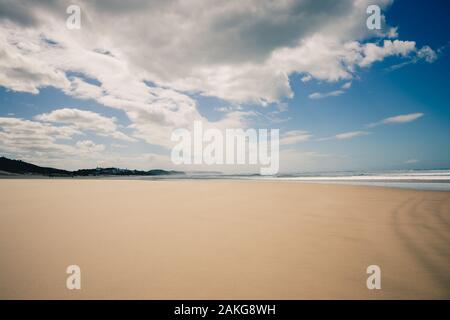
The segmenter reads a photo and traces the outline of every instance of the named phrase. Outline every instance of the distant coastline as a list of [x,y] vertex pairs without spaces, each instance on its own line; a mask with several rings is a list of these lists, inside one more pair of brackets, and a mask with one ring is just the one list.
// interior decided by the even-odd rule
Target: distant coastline
[[15,160],[4,157],[0,157],[0,175],[11,177],[18,176],[34,176],[57,177],[99,177],[132,176],[154,176],[177,175],[184,175],[184,172],[180,171],[156,169],[146,171],[142,170],[134,170],[110,167],[106,168],[81,169],[72,171],[47,167],[43,167],[19,160]]

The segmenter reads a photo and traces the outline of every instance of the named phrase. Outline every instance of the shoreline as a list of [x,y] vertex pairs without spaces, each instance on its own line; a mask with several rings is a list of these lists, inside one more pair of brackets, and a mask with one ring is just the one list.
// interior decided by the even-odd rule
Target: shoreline
[[335,185],[350,186],[360,186],[374,188],[379,188],[398,189],[424,191],[450,192],[450,180],[440,179],[432,180],[416,179],[418,180],[410,179],[408,180],[404,179],[397,180],[393,179],[382,180],[384,179],[341,179],[339,178],[331,179],[316,177],[312,178],[292,177],[270,177],[228,176],[219,177],[215,176],[187,176],[183,177],[169,176],[157,176],[153,177],[145,176],[86,176],[64,177],[55,177],[39,175],[0,175],[0,181],[3,180],[98,180],[111,181],[115,180],[128,181],[240,181],[263,182],[283,182],[309,184]]

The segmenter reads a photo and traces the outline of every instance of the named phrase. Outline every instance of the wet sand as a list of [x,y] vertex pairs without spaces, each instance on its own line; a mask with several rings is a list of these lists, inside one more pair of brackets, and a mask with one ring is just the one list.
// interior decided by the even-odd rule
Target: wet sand
[[[355,186],[313,184],[294,182],[248,181],[169,181],[46,179],[1,179],[0,184],[0,299],[7,299],[110,299],[114,298],[135,299],[444,299],[450,299],[450,192],[421,191]],[[66,285],[66,267],[75,264],[81,267],[81,290],[67,290]],[[368,290],[366,286],[366,267],[377,264],[381,269],[381,290]]]

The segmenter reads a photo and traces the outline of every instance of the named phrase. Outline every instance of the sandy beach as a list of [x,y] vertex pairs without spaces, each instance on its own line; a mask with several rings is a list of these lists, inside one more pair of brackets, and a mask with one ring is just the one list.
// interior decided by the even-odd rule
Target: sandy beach
[[[263,181],[165,181],[66,179],[2,179],[0,186],[0,299],[114,299],[410,299],[450,299],[450,192],[420,191],[371,187]],[[73,264],[79,265],[82,273],[82,290],[67,290],[66,285],[66,267]],[[382,290],[368,290],[366,286],[366,268],[370,265],[380,265],[382,274]]]

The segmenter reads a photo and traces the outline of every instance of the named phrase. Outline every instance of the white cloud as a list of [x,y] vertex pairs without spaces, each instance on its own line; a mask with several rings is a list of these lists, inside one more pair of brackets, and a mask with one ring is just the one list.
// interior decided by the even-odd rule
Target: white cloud
[[[365,26],[367,4],[377,4],[384,8],[391,4],[391,0],[352,0],[332,1],[288,0],[284,1],[254,0],[243,2],[234,0],[218,3],[206,1],[195,1],[188,4],[174,1],[137,1],[125,6],[117,2],[79,1],[82,11],[82,29],[76,32],[65,29],[61,16],[70,2],[46,3],[28,3],[19,0],[13,3],[5,2],[3,16],[7,18],[2,35],[9,56],[18,58],[15,64],[7,61],[4,74],[19,70],[28,70],[24,75],[4,80],[2,84],[12,89],[35,92],[42,86],[53,85],[80,97],[100,99],[101,95],[115,95],[110,87],[124,86],[122,93],[131,90],[143,98],[149,92],[142,87],[142,80],[150,80],[154,83],[180,91],[191,91],[232,101],[267,103],[274,102],[284,97],[292,97],[288,76],[294,72],[306,74],[304,81],[310,77],[328,81],[351,79],[357,66],[367,66],[390,55],[404,55],[415,47],[415,42],[386,40],[381,47],[374,43],[362,44],[358,41],[375,36]],[[98,87],[87,84],[78,78],[66,79],[63,73],[69,70],[86,73],[103,83]],[[30,77],[31,72],[36,79],[26,84],[19,81]],[[32,25],[37,30],[25,29],[24,25]],[[27,66],[38,66],[36,70]],[[16,66],[9,70],[8,65]]]
[[293,130],[285,133],[281,136],[280,141],[280,145],[289,145],[296,144],[300,142],[308,141],[308,140],[313,136],[306,131],[298,130]]
[[370,134],[370,132],[364,131],[352,131],[350,132],[346,132],[334,135],[334,136],[323,138],[318,139],[318,141],[335,140],[347,140],[362,136],[366,136],[366,135]]
[[105,95],[105,94],[101,86],[94,85],[89,83],[78,77],[72,77],[70,80],[70,88],[65,88],[64,92],[79,99],[93,99],[95,100],[100,98]]
[[82,141],[78,141],[76,144],[76,146],[80,152],[85,152],[89,153],[96,152],[100,152],[105,150],[105,146],[100,144],[95,144],[93,141],[89,140],[84,140]]
[[5,153],[13,154],[23,156],[29,156],[33,155],[37,157],[48,156],[67,156],[76,154],[76,150],[70,145],[58,142],[56,140],[61,140],[70,141],[74,136],[83,134],[74,127],[66,126],[54,126],[33,121],[16,118],[0,118],[0,150]]
[[309,95],[309,98],[312,99],[320,99],[333,96],[338,96],[343,94],[345,92],[342,90],[334,90],[334,91],[323,93],[316,92]]
[[303,82],[307,82],[311,80],[312,80],[312,76],[308,74],[306,76],[305,74],[302,78],[301,76],[301,81]]
[[377,61],[380,61],[387,57],[392,56],[406,56],[416,50],[416,45],[414,41],[388,40],[384,40],[383,46],[379,46],[373,43],[368,43],[363,46],[362,49],[363,56],[361,60],[358,64],[359,66],[364,67],[370,66],[372,64]]
[[[0,30],[0,34],[7,39],[6,46],[11,50],[34,61],[39,61],[46,64],[51,69],[62,74],[69,71],[80,73],[99,82],[99,86],[92,85],[78,77],[71,77],[65,81],[58,82],[59,87],[67,93],[85,99],[94,99],[99,103],[112,108],[123,110],[133,123],[134,135],[150,143],[168,146],[170,134],[174,127],[188,126],[195,120],[202,119],[196,108],[196,102],[189,97],[174,90],[147,86],[143,79],[140,71],[130,68],[126,61],[99,53],[84,46],[75,39],[66,38],[70,31],[62,29],[53,34],[55,41],[61,45],[55,46],[50,46],[41,38],[42,30],[31,30],[27,32],[21,32],[14,27],[8,27]],[[130,140],[123,134],[119,132],[113,134],[116,138]],[[23,47],[32,47],[34,50],[22,50]],[[37,90],[38,85],[32,88],[33,92]]]
[[436,51],[435,51],[428,46],[424,46],[418,50],[415,50],[413,55],[409,58],[409,60],[396,64],[393,65],[387,68],[388,71],[391,71],[396,70],[411,64],[414,64],[420,61],[424,61],[428,63],[432,63],[436,61],[437,60],[439,55],[445,48],[445,46],[441,47]]
[[61,108],[48,113],[39,115],[35,117],[38,120],[45,122],[59,123],[72,125],[79,130],[89,130],[94,132],[101,136],[110,136],[114,138],[130,142],[136,141],[136,140],[119,131],[117,127],[115,118],[108,118],[91,111],[81,110],[74,108]]
[[361,131],[356,131],[352,132],[349,132],[338,134],[334,137],[339,140],[344,140],[351,139],[357,137],[364,136],[369,134],[369,132]]
[[410,122],[415,120],[423,116],[425,114],[421,113],[414,113],[412,114],[400,115],[392,117],[382,120],[382,123],[385,124],[404,123]]
[[32,134],[32,136],[36,138],[45,137],[50,137],[54,140],[55,139],[71,139],[74,135],[81,134],[81,132],[75,128],[70,126],[54,126],[33,121],[18,118],[6,117],[0,117],[0,129],[5,132],[9,134],[20,135]]
[[50,66],[44,61],[35,58],[32,51],[25,47],[16,46],[15,48],[9,43],[12,39],[8,39],[0,31],[0,40],[2,44],[2,48],[0,48],[0,85],[15,91],[27,92],[35,94],[39,93],[39,88],[50,86],[58,88],[63,88],[69,84],[63,71],[55,69]]
[[391,27],[391,29],[390,27],[386,36],[389,38],[397,38],[399,36],[398,31],[398,27]]
[[437,56],[438,57],[436,52],[428,46],[423,46],[417,53],[417,58],[420,59],[424,59],[426,62],[431,63],[432,63],[437,60]]
[[347,90],[351,88],[352,82],[348,82],[343,85],[342,85],[340,89],[328,92],[320,93],[321,92],[316,92],[309,95],[309,98],[312,99],[320,99],[328,97],[337,96],[342,95]]
[[352,82],[348,82],[346,83],[342,86],[342,90],[343,89],[347,90],[351,88]]
[[73,170],[81,168],[101,166],[128,167],[146,170],[154,168],[162,168],[171,169],[171,165],[170,158],[166,155],[161,155],[153,153],[133,154],[123,154],[108,152],[105,145],[101,144],[97,144],[91,140],[81,140],[74,143],[73,139],[82,135],[80,131],[73,126],[56,126],[48,123],[44,123],[16,118],[4,118],[0,117],[0,152],[5,156],[12,158],[16,158],[39,165]]
[[366,125],[366,127],[370,128],[375,127],[380,125],[391,124],[398,124],[411,122],[416,120],[420,118],[425,114],[422,113],[410,113],[412,114],[407,114],[395,116],[387,118],[384,119],[378,122]]

